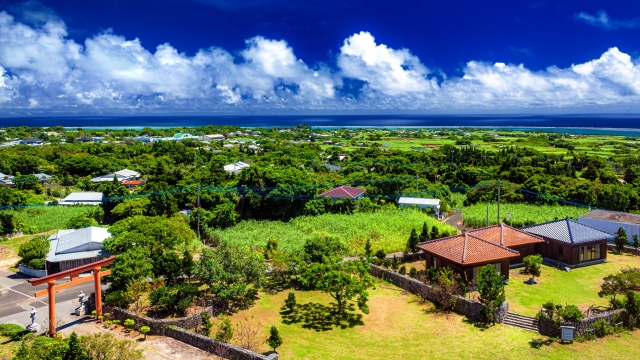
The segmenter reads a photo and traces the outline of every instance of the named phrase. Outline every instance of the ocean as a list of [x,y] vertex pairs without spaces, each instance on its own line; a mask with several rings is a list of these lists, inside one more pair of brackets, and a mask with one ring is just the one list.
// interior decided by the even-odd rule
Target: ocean
[[42,127],[62,126],[73,128],[126,129],[185,127],[198,127],[208,125],[234,125],[244,127],[289,127],[305,124],[317,128],[360,128],[419,128],[466,127],[496,129],[505,129],[530,132],[534,131],[555,132],[579,134],[601,134],[640,137],[640,114],[588,115],[579,115],[315,115],[261,116],[257,115],[243,116],[156,116],[70,117],[30,117],[0,118],[0,127],[19,126]]

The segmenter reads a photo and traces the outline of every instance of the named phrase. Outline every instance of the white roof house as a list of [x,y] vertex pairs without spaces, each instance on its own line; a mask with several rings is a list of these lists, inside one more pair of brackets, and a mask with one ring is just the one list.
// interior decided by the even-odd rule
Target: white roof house
[[213,134],[209,135],[205,135],[198,137],[199,140],[206,141],[218,141],[225,140],[225,139],[224,135],[220,134]]
[[102,203],[103,193],[101,192],[76,192],[70,194],[59,202],[59,205],[99,205]]
[[432,208],[434,212],[438,213],[440,209],[440,199],[415,198],[409,197],[400,197],[398,200],[398,206],[401,207],[416,206],[421,209]]
[[231,174],[236,174],[243,170],[244,169],[250,167],[250,164],[245,163],[241,161],[235,163],[226,165],[224,166],[224,170],[227,172]]
[[108,255],[103,246],[103,241],[111,237],[108,229],[94,226],[81,229],[73,229],[61,230],[56,234],[49,237],[50,245],[48,254],[46,260],[48,269],[50,274],[65,270],[100,260]]
[[113,173],[112,173],[96,177],[91,179],[92,182],[98,182],[113,181],[114,177],[116,177],[120,183],[126,180],[133,180],[138,179],[141,175],[140,173],[129,169],[124,169]]

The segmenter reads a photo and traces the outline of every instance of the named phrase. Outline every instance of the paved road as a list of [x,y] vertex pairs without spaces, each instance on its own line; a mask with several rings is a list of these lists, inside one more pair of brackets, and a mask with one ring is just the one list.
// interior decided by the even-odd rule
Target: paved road
[[457,228],[460,232],[463,232],[470,229],[470,228],[464,226],[462,223],[463,219],[462,214],[463,213],[455,212],[453,214],[444,220],[444,223],[446,223]]
[[[33,306],[38,310],[38,318],[43,319],[47,317],[48,296],[42,296],[38,298],[33,297],[35,291],[45,289],[47,285],[33,286],[27,282],[28,277],[23,277],[6,270],[0,270],[0,323],[7,322],[29,323],[29,317],[28,313]],[[93,282],[88,282],[55,292],[56,296],[57,311],[62,303],[66,311],[58,311],[56,315],[64,321],[75,319],[66,317],[70,315],[65,313],[70,311],[66,308],[71,308],[78,306],[77,294],[82,291],[88,296],[93,290]],[[67,281],[58,281],[58,284],[66,283]]]

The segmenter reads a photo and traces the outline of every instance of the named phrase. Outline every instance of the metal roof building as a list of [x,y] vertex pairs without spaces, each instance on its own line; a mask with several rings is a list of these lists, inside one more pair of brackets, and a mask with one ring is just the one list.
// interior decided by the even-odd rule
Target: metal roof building
[[102,203],[103,193],[101,192],[76,192],[70,194],[59,202],[59,205],[99,205]]
[[594,227],[610,233],[615,233],[620,227],[624,228],[630,241],[631,241],[634,234],[640,236],[640,215],[620,212],[601,210],[595,210],[578,218],[580,223]]
[[108,229],[99,227],[88,227],[81,229],[73,229],[61,230],[56,234],[49,236],[50,246],[48,255],[46,259],[48,274],[51,274],[91,263],[102,259],[109,256],[103,246],[103,241],[107,239],[111,236]]

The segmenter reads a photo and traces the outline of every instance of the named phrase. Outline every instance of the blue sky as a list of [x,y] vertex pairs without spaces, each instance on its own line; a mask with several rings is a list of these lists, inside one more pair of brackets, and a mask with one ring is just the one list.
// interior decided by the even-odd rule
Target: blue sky
[[403,1],[173,0],[78,0],[26,2],[0,0],[0,108],[5,115],[108,114],[249,114],[272,113],[517,113],[640,112],[640,7],[634,1]]

